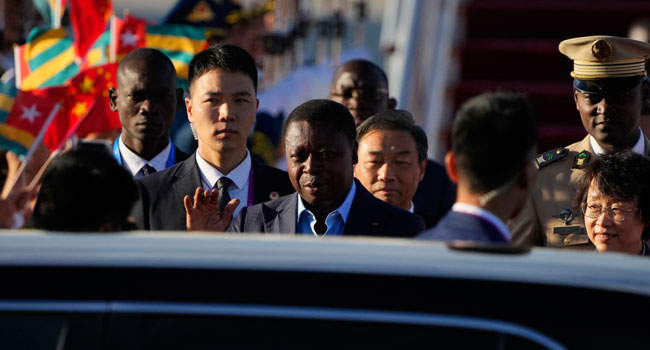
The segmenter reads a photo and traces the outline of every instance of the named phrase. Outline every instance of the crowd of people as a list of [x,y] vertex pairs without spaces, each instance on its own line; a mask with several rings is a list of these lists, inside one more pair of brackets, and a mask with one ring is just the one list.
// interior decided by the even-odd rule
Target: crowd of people
[[[110,108],[118,112],[123,129],[111,149],[82,142],[53,160],[46,170],[39,191],[18,185],[6,193],[0,204],[0,225],[7,227],[33,227],[53,231],[103,232],[129,229],[255,233],[301,234],[317,236],[354,235],[415,238],[419,240],[468,241],[491,244],[531,245],[613,251],[650,256],[646,228],[650,223],[650,188],[646,185],[650,170],[650,142],[639,127],[641,112],[650,102],[650,85],[646,77],[645,62],[650,56],[650,43],[609,36],[594,36],[564,40],[559,50],[574,62],[573,83],[575,104],[588,135],[580,142],[536,155],[537,132],[533,110],[525,95],[515,92],[486,92],[463,103],[454,120],[452,146],[441,165],[427,157],[428,138],[408,111],[395,109],[398,102],[389,95],[388,81],[382,69],[371,61],[357,60],[344,63],[334,72],[328,99],[307,100],[288,114],[281,134],[287,166],[287,172],[265,164],[246,148],[258,111],[256,62],[246,50],[231,44],[217,44],[196,55],[189,64],[189,97],[176,87],[176,74],[170,59],[155,49],[135,49],[118,64],[117,86],[109,91]],[[168,135],[176,111],[185,107],[197,148],[190,156],[177,149]]]

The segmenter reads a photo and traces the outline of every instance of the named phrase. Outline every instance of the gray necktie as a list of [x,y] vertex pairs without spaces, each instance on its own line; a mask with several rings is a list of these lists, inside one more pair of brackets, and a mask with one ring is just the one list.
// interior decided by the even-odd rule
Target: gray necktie
[[222,213],[226,205],[230,202],[231,198],[228,192],[228,188],[233,182],[232,180],[224,176],[218,179],[216,185],[218,192],[219,197],[218,201],[220,214]]
[[149,164],[145,164],[141,169],[141,171],[145,177],[152,174],[156,172],[156,169],[150,165]]

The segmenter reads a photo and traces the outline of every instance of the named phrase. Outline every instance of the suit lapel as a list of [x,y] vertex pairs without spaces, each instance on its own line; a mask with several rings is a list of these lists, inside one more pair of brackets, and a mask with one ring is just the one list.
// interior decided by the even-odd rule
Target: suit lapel
[[357,234],[373,235],[382,224],[380,218],[376,217],[375,213],[371,210],[374,206],[370,203],[374,197],[369,193],[357,179],[354,179],[356,186],[356,192],[343,233],[345,235],[359,235]]
[[184,196],[187,195],[193,196],[197,187],[202,186],[202,184],[195,153],[183,162],[178,172],[174,174],[175,178],[172,186],[176,198],[182,205]]
[[297,207],[298,193],[292,194],[275,200],[280,202],[274,210],[264,204],[263,216],[265,232],[270,233],[297,233]]

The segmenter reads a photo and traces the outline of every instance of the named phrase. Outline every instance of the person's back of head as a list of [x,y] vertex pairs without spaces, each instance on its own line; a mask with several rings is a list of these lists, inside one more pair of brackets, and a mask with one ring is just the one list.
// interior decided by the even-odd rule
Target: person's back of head
[[453,126],[452,147],[456,160],[456,165],[460,179],[466,182],[472,192],[477,193],[485,193],[496,189],[509,183],[513,178],[527,163],[531,161],[535,151],[537,134],[532,108],[526,97],[522,94],[510,92],[482,93],[463,104],[457,113]]
[[96,231],[118,231],[124,228],[133,204],[137,198],[137,189],[131,175],[114,160],[109,153],[92,149],[73,149],[55,158],[45,172],[42,185],[38,195],[33,218],[36,228],[55,231],[91,232]]

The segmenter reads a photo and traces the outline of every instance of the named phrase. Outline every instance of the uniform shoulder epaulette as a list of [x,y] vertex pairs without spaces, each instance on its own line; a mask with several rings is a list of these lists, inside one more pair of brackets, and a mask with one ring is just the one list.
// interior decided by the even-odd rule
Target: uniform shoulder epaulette
[[570,149],[561,147],[537,155],[535,160],[539,170],[540,169],[554,162],[562,159],[566,157]]

